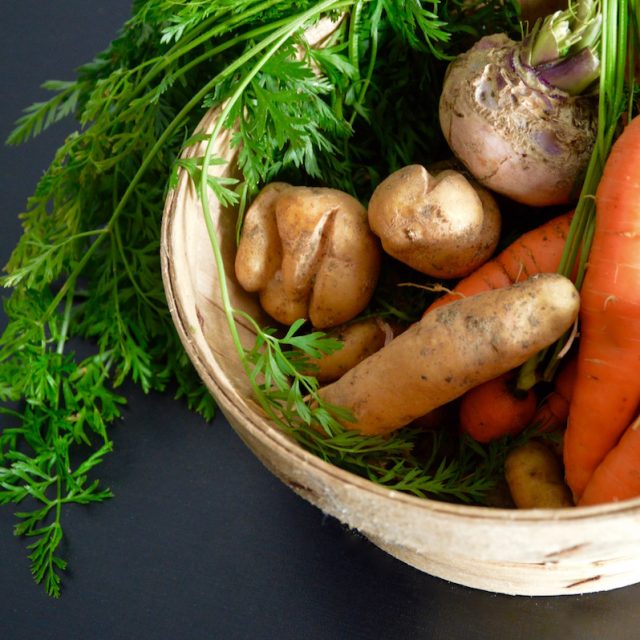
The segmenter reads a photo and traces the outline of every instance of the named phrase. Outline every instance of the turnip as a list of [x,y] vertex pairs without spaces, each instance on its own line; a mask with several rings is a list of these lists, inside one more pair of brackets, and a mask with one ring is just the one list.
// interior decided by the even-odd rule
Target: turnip
[[601,24],[600,0],[576,0],[564,11],[558,11],[535,24],[530,33],[518,43],[504,34],[486,36],[451,63],[447,71],[440,101],[440,123],[451,150],[481,184],[516,201],[535,206],[569,203],[577,195],[595,141],[597,114],[597,80],[599,76],[599,47]]

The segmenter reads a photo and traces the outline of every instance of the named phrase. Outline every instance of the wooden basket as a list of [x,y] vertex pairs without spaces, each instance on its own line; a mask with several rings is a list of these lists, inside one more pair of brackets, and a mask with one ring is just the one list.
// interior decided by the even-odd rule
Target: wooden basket
[[[467,586],[501,593],[527,595],[562,595],[608,590],[640,582],[640,499],[610,505],[559,510],[512,510],[456,505],[416,497],[389,490],[329,464],[307,452],[269,421],[251,396],[250,387],[233,344],[222,305],[219,281],[200,203],[186,172],[182,172],[178,185],[168,196],[164,213],[162,236],[162,263],[165,288],[172,316],[188,355],[233,428],[264,465],[294,491],[326,513],[363,533],[375,544],[397,558],[425,572]],[[255,297],[244,292],[234,278],[235,232],[236,212],[223,209],[212,196],[210,206],[222,247],[227,282],[233,306],[259,319],[264,319]],[[231,175],[236,168],[228,134],[219,137],[216,154],[228,160],[228,165],[212,168],[220,175]],[[199,126],[202,131],[212,131],[218,112],[210,111]],[[254,336],[247,325],[239,327],[244,345],[253,346]],[[202,147],[195,146],[186,153],[203,155]]]

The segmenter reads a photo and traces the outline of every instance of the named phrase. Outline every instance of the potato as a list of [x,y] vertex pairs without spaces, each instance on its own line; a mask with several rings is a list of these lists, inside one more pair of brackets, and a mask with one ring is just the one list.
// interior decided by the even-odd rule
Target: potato
[[235,260],[235,270],[239,283],[245,290],[253,292],[263,290],[279,269],[282,258],[282,250],[275,215],[275,203],[280,194],[291,185],[286,183],[273,182],[264,187],[256,197],[246,213],[242,229],[241,240],[238,247]]
[[310,364],[315,368],[310,372],[322,383],[330,382],[336,380],[354,366],[384,346],[388,336],[382,321],[374,318],[369,318],[337,327],[328,331],[327,336],[343,342],[342,347],[336,351],[316,359],[309,359]]
[[395,172],[380,183],[373,193],[368,209],[369,223],[373,231],[380,237],[384,250],[392,256],[415,269],[430,276],[449,279],[462,277],[470,273],[490,258],[496,248],[501,228],[501,218],[497,203],[488,191],[465,177],[462,173],[448,169],[432,176],[422,165],[409,165]]
[[564,481],[561,464],[552,450],[540,441],[531,440],[523,445],[512,450],[508,455],[505,461],[505,476],[513,501],[518,508],[560,508],[573,506],[571,493]]
[[510,287],[485,292],[455,301],[430,312],[384,347],[358,364],[338,380],[320,389],[318,394],[325,402],[348,409],[356,421],[343,421],[344,426],[368,434],[383,434],[391,432],[436,408],[460,396],[468,390],[520,365],[531,356],[560,337],[574,323],[579,307],[579,294],[570,280],[558,274],[542,274]]
[[282,324],[290,324],[300,318],[309,319],[316,328],[329,328],[348,322],[364,309],[372,296],[380,272],[381,253],[379,242],[369,228],[365,209],[356,199],[338,190],[326,188],[296,187],[280,183],[274,183],[264,188],[247,211],[235,263],[236,277],[245,290],[259,292],[261,304],[267,313]]

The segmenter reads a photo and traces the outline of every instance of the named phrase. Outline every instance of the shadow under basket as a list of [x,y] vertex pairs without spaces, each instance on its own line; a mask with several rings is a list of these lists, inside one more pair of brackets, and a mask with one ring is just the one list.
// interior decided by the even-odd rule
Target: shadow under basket
[[[518,510],[476,507],[423,499],[388,489],[336,467],[307,452],[270,422],[252,397],[249,384],[232,340],[222,302],[217,270],[201,206],[193,184],[183,170],[176,188],[168,196],[164,213],[161,250],[164,283],[171,314],[188,356],[235,431],[267,468],[304,499],[350,527],[355,528],[386,552],[417,569],[459,584],[498,593],[525,595],[566,595],[609,590],[640,582],[640,499],[594,507],[580,507],[558,510]],[[209,206],[221,247],[231,304],[261,321],[264,317],[254,296],[245,293],[234,278],[236,212],[222,208],[212,196]],[[229,162],[212,168],[218,175],[231,175],[235,170],[235,151],[230,148],[228,132],[218,137],[215,153]],[[239,324],[240,337],[247,348],[253,345],[255,337],[248,324]],[[198,130],[211,132],[218,113],[212,110],[204,118]],[[186,155],[203,155],[202,147],[194,146]]]

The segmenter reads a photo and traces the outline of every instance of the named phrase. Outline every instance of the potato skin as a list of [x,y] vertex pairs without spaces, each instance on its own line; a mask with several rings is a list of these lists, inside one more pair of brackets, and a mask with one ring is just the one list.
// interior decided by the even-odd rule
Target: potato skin
[[570,490],[564,482],[561,464],[553,451],[541,442],[535,440],[531,440],[523,445],[512,450],[508,455],[505,461],[505,476],[514,504],[519,508],[560,508],[573,506]]
[[267,313],[282,324],[290,324],[300,318],[309,319],[315,328],[330,328],[349,321],[365,308],[372,296],[380,272],[381,254],[379,242],[369,228],[365,208],[352,196],[335,189],[272,184],[265,187],[248,210],[240,239],[235,265],[237,280],[246,290],[259,292],[261,304]]
[[337,381],[320,389],[320,396],[325,402],[349,409],[356,422],[344,422],[344,426],[368,434],[383,434],[391,432],[436,408],[460,396],[468,390],[520,365],[536,352],[555,341],[575,321],[579,306],[579,294],[569,279],[557,274],[541,274],[511,287],[489,291],[456,301],[431,312],[384,347],[349,371]]
[[336,351],[317,359],[312,359],[308,362],[316,368],[312,373],[322,383],[331,382],[339,378],[360,362],[384,346],[387,336],[381,321],[373,318],[357,321],[329,330],[327,336],[341,341],[344,345]]
[[246,291],[255,292],[265,288],[279,268],[282,258],[282,249],[275,216],[275,204],[280,194],[291,185],[286,183],[275,182],[267,185],[262,189],[246,212],[242,232],[242,239],[238,247],[235,260],[235,270],[239,283]]
[[462,277],[472,272],[491,257],[498,243],[501,227],[501,217],[497,203],[488,191],[459,172],[449,169],[431,173],[421,165],[409,165],[394,172],[379,184],[372,195],[368,209],[369,222],[372,229],[380,238],[385,251],[397,259],[421,272],[434,277],[449,279]]

